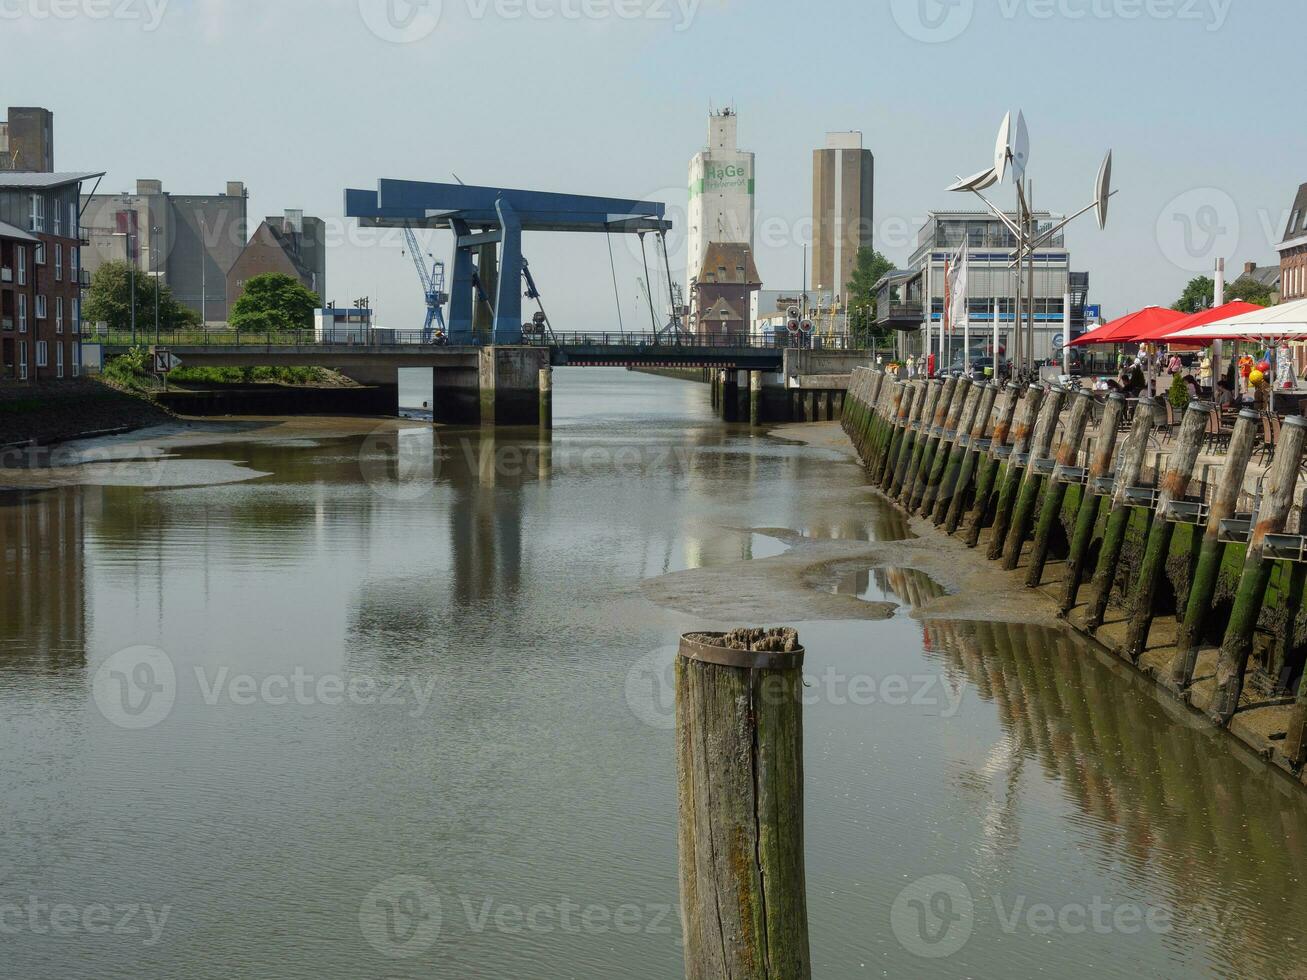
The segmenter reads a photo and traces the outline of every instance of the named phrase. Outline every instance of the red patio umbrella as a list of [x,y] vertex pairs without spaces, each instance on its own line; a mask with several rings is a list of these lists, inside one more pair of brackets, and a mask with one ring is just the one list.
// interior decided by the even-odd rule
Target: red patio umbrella
[[1141,335],[1168,327],[1187,315],[1182,312],[1160,307],[1151,306],[1127,315],[1111,322],[1072,341],[1070,345],[1074,347],[1102,344],[1121,344],[1134,343],[1141,339]]
[[1263,307],[1243,301],[1232,301],[1220,307],[1200,311],[1159,329],[1140,339],[1149,342],[1171,342],[1202,346],[1211,342],[1198,338],[1183,338],[1176,335],[1185,330],[1206,325],[1263,309]]

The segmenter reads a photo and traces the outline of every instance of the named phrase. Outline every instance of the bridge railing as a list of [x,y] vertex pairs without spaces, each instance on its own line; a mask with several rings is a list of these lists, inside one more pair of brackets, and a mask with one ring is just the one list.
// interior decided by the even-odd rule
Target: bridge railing
[[676,337],[647,333],[615,332],[556,332],[551,336],[531,335],[525,336],[522,343],[533,346],[566,347],[609,347],[679,349],[687,348],[772,349],[796,348],[837,350],[862,348],[846,337],[800,336],[765,336],[746,333],[712,334]]
[[130,330],[97,331],[93,328],[83,332],[82,340],[87,343],[99,343],[109,347],[153,346],[170,347],[226,347],[233,346],[288,347],[326,346],[361,349],[398,346],[431,346],[422,330],[402,331],[378,328],[367,331],[343,328],[320,331],[313,329],[266,331],[236,330],[229,328],[186,328],[175,330],[162,330],[157,334],[151,329],[138,327],[134,340]]

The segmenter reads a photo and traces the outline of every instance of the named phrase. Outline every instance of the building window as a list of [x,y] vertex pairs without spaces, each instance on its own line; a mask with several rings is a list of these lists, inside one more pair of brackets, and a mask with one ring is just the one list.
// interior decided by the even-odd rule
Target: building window
[[68,236],[75,239],[79,238],[78,227],[78,206],[76,202],[70,202],[68,205]]
[[20,380],[27,380],[28,376],[28,365],[27,354],[28,346],[26,341],[18,341],[19,376]]
[[43,368],[48,366],[48,345],[46,341],[38,340],[36,343],[36,368]]
[[20,333],[27,333],[27,294],[23,293],[18,293],[18,328]]
[[63,232],[63,219],[61,210],[56,206],[53,210],[53,233],[57,236],[62,236]]
[[35,299],[35,319],[39,321],[47,318],[47,306],[45,294],[38,294]]
[[36,232],[45,232],[45,204],[44,197],[39,194],[30,194],[29,199],[30,204],[29,219],[29,231]]
[[18,285],[22,286],[27,284],[27,269],[26,246],[16,246],[16,253],[17,277]]
[[70,246],[68,250],[69,256],[70,278],[72,281],[77,282],[79,278],[80,266],[80,246]]
[[79,335],[81,326],[80,299],[76,297],[72,299],[71,316],[71,333],[75,335]]
[[61,342],[57,342],[55,347],[56,355],[56,377],[60,379],[64,378],[64,346]]
[[76,378],[80,376],[81,362],[80,343],[74,342],[71,347],[71,373],[72,377]]
[[55,306],[55,316],[56,334],[63,334],[64,316],[64,296],[57,296]]
[[55,277],[56,281],[62,281],[63,275],[63,248],[61,244],[56,243],[54,246],[55,270]]
[[46,263],[46,252],[44,243],[39,243],[34,246],[35,264],[38,266],[44,266]]

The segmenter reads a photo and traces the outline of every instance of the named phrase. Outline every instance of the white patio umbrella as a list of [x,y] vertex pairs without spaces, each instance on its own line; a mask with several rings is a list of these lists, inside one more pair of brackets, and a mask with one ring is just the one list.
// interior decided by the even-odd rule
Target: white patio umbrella
[[[1268,345],[1287,340],[1307,340],[1307,300],[1299,300],[1246,313],[1235,317],[1180,331],[1168,339],[1178,342],[1204,343],[1215,340],[1245,341]],[[1272,384],[1270,408],[1274,409],[1274,386]]]

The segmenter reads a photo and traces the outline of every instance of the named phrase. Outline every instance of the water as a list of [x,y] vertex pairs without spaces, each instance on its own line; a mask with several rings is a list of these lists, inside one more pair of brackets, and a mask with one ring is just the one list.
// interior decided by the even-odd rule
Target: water
[[[679,975],[674,763],[666,671],[679,633],[712,624],[651,604],[641,585],[668,572],[731,567],[785,553],[798,539],[880,540],[905,536],[903,521],[869,497],[859,469],[836,454],[717,425],[702,386],[615,371],[559,371],[553,454],[530,437],[328,423],[259,427],[96,473],[98,483],[0,499],[0,976],[30,978],[670,977]],[[906,606],[887,621],[797,622],[809,653],[806,728],[808,889],[816,977],[1303,976],[1307,810],[1298,791],[1193,726],[1131,676],[1058,635],[1026,626],[919,622]],[[833,590],[871,600],[925,601],[943,591],[918,572],[855,573]]]

